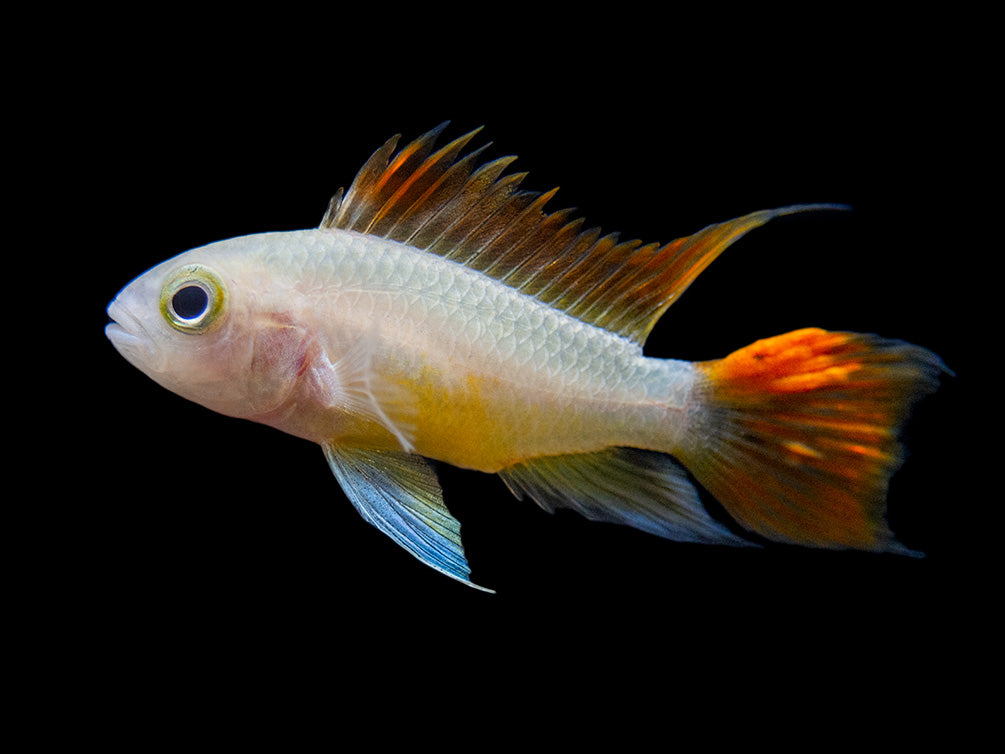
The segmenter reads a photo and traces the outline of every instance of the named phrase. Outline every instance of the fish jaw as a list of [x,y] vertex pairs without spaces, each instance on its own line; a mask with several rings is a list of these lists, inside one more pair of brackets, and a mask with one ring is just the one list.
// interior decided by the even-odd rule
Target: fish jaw
[[153,340],[146,331],[141,320],[130,312],[128,307],[121,301],[119,296],[107,308],[108,317],[112,320],[105,328],[105,334],[119,353],[133,366],[148,374],[163,371],[162,356],[154,346]]

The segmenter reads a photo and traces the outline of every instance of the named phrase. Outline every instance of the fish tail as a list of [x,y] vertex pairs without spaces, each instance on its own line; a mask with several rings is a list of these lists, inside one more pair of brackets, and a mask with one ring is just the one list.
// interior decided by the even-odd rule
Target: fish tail
[[904,458],[897,434],[913,403],[936,387],[941,372],[948,371],[936,355],[920,347],[868,335],[805,329],[755,342],[720,360],[698,363],[700,406],[679,456],[691,472],[739,524],[769,539],[808,546],[911,553],[895,539],[885,520],[887,482]]

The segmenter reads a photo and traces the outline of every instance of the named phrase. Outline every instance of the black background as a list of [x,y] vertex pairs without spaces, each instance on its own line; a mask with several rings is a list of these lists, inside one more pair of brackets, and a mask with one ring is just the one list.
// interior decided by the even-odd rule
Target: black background
[[[39,486],[56,492],[42,502],[37,557],[57,626],[73,624],[68,659],[127,688],[149,689],[152,680],[225,688],[322,683],[359,685],[380,689],[428,675],[509,679],[530,695],[545,695],[558,677],[594,678],[598,668],[688,684],[711,678],[790,678],[789,691],[896,678],[925,697],[938,691],[937,674],[960,667],[957,652],[982,630],[989,595],[972,557],[988,497],[972,493],[977,475],[962,403],[975,369],[965,340],[975,318],[953,212],[965,201],[946,127],[965,99],[929,47],[897,44],[900,27],[833,18],[801,19],[797,28],[723,38],[681,21],[647,33],[645,18],[535,34],[535,19],[511,20],[495,38],[479,27],[410,39],[407,19],[396,19],[393,43],[385,28],[351,44],[352,26],[310,33],[302,27],[249,34],[181,33],[153,46],[143,40],[94,48],[82,57],[55,109],[65,125],[67,161],[49,179],[68,207],[59,248],[71,262],[73,343],[81,348],[69,403],[78,428],[61,436],[65,458]],[[756,209],[806,202],[845,202],[853,212],[809,214],[777,220],[736,244],[669,310],[646,346],[651,356],[714,359],[759,338],[806,326],[873,332],[930,347],[958,374],[918,408],[906,431],[911,456],[892,482],[889,502],[892,527],[923,559],[777,548],[745,551],[683,545],[515,501],[495,477],[442,467],[446,501],[461,522],[473,579],[498,593],[477,593],[421,565],[361,519],[343,496],[317,447],[269,429],[212,414],[161,389],[127,364],[104,338],[105,306],[132,277],[188,248],[235,235],[317,226],[331,194],[394,132],[407,141],[448,118],[450,137],[482,125],[490,157],[517,153],[527,189],[562,187],[550,208],[576,206],[590,223],[648,241],[665,241]],[[607,705],[619,696],[609,687],[590,704]]]

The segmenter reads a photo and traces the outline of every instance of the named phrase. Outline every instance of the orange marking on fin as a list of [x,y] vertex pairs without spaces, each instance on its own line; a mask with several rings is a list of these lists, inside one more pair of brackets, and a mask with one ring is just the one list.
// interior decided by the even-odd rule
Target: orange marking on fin
[[397,137],[388,141],[367,160],[345,195],[335,194],[320,227],[353,230],[394,240],[471,267],[590,324],[615,332],[642,345],[657,320],[715,258],[748,232],[777,217],[805,211],[842,208],[835,205],[796,205],[755,212],[708,226],[691,235],[663,244],[621,240],[617,233],[600,234],[600,229],[581,230],[582,220],[573,218],[571,210],[545,211],[556,190],[541,193],[517,190],[526,173],[504,174],[513,157],[502,157],[477,167],[475,159],[484,147],[460,157],[463,148],[479,129],[467,133],[430,156],[444,122],[396,152]]
[[693,446],[685,451],[685,461],[693,473],[741,524],[771,539],[824,547],[850,547],[873,550],[900,549],[884,520],[887,481],[902,461],[897,431],[913,402],[934,388],[944,367],[935,354],[909,344],[863,335],[804,329],[756,342],[720,360],[697,365],[705,380],[706,415],[696,422]]
[[758,341],[729,355],[720,361],[707,363],[705,367],[716,380],[735,383],[735,387],[747,390],[765,390],[778,393],[812,390],[845,382],[852,373],[861,369],[861,363],[847,356],[844,347],[849,341],[842,333],[831,333],[815,329],[803,329],[772,338]]

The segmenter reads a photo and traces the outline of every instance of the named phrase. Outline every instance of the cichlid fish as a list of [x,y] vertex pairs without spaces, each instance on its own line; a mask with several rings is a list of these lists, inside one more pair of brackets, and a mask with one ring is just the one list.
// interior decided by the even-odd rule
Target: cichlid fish
[[[544,212],[553,194],[518,190],[523,174],[506,174],[513,156],[480,163],[481,148],[462,155],[477,129],[434,151],[444,123],[398,151],[392,137],[366,162],[345,194],[338,190],[318,229],[248,235],[190,250],[151,269],[124,288],[108,308],[107,336],[126,359],[164,387],[220,413],[256,421],[319,444],[345,493],[364,518],[429,566],[472,586],[456,520],[447,510],[430,459],[499,475],[518,498],[527,495],[548,511],[567,506],[592,519],[629,525],[673,540],[731,545],[756,544],[759,538],[816,547],[905,552],[885,523],[886,482],[902,460],[897,432],[913,401],[934,389],[944,368],[938,357],[921,347],[868,335],[805,329],[761,340],[719,360],[697,363],[645,357],[642,348],[653,325],[697,276],[732,242],[776,216],[834,205],[802,205],[755,212],[663,245],[621,240],[584,227],[569,211]],[[719,501],[736,525],[727,525],[707,513],[689,473]]]

